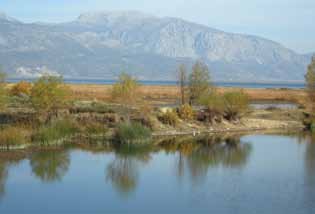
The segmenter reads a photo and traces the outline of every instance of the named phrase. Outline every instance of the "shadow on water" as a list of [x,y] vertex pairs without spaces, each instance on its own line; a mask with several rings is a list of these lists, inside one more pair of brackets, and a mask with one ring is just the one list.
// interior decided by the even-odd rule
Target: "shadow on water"
[[70,159],[68,151],[58,149],[58,150],[41,151],[39,152],[34,153],[30,158],[30,163],[32,170],[33,174],[42,181],[46,183],[55,182],[61,181],[67,172],[69,168],[70,163]]

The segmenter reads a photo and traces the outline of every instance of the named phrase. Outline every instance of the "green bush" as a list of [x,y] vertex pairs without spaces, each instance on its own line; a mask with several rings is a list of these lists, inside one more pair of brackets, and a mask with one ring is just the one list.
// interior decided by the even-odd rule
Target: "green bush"
[[159,121],[160,121],[164,124],[168,125],[175,126],[178,124],[178,118],[177,113],[171,110],[167,110],[166,112],[161,114],[161,115],[158,116]]
[[22,145],[30,142],[30,132],[27,130],[22,128],[16,127],[6,127],[8,128],[0,129],[0,145],[11,146]]
[[115,136],[115,140],[123,144],[128,143],[147,142],[151,137],[151,132],[149,128],[145,127],[139,123],[131,122],[133,123],[123,123],[118,126],[116,130]]
[[33,140],[36,142],[44,143],[44,144],[59,140],[70,136],[80,131],[78,124],[74,121],[68,119],[64,119],[62,120],[58,120],[50,122],[49,124],[44,126],[40,127],[33,137]]
[[224,94],[225,113],[225,117],[229,120],[234,120],[238,118],[241,114],[247,110],[248,110],[249,106],[249,99],[247,95],[243,92],[241,91],[238,91],[234,92],[228,92]]
[[209,93],[202,96],[199,101],[201,105],[202,105],[206,108],[202,111],[198,112],[197,117],[198,120],[206,122],[210,122],[212,123],[216,121],[216,122],[220,122],[222,120],[225,109],[225,105],[224,103],[223,96],[220,95],[214,91],[211,93]]
[[118,78],[118,82],[113,85],[111,93],[112,100],[118,103],[126,105],[131,105],[135,104],[139,97],[138,88],[139,88],[139,84],[137,80],[133,77],[130,75],[125,73],[121,73]]
[[65,85],[61,77],[49,76],[44,76],[39,78],[39,79],[35,81],[30,93],[30,100],[33,107],[36,111],[38,113],[45,116],[47,120],[51,119],[50,117],[54,114],[60,109],[64,107],[68,104],[70,96],[70,91],[69,87]]
[[224,113],[225,109],[225,107],[224,98],[220,95],[216,93],[212,93],[207,96],[207,98],[206,107],[209,112],[211,112],[216,115],[220,115]]

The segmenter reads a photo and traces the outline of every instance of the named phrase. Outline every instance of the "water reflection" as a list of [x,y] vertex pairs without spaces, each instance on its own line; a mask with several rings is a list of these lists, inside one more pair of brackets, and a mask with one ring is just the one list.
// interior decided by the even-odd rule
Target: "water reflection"
[[10,166],[17,164],[23,159],[24,159],[26,155],[24,153],[10,152],[6,152],[2,151],[1,153],[0,151],[0,200],[5,194],[5,188],[6,182],[8,178],[9,170]]
[[229,137],[225,138],[217,136],[210,137],[197,139],[191,138],[182,139],[174,138],[167,141],[161,143],[167,152],[177,153],[177,168],[176,172],[177,176],[181,177],[185,175],[185,169],[187,169],[191,177],[196,181],[200,178],[205,178],[210,167],[226,167],[241,168],[246,164],[251,151],[251,144],[242,142],[240,141],[240,137]]
[[[30,151],[25,155],[17,156],[10,152],[0,152],[0,213],[7,213],[29,211],[53,211],[57,209],[55,204],[48,202],[55,200],[54,195],[58,194],[58,209],[69,210],[76,212],[84,210],[103,210],[136,212],[140,209],[150,209],[162,212],[164,207],[160,208],[158,202],[167,203],[169,210],[190,212],[197,211],[225,211],[229,213],[237,207],[240,213],[248,213],[252,210],[258,209],[270,214],[270,211],[287,211],[292,208],[292,213],[314,213],[315,183],[315,135],[300,135],[300,144],[296,143],[297,135],[281,137],[277,134],[270,137],[262,135],[253,135],[249,137],[235,136],[215,136],[203,138],[181,137],[160,140],[151,147],[119,147],[87,146],[68,149],[37,151]],[[81,179],[77,178],[88,171],[90,175]],[[39,185],[40,181],[47,182],[59,182],[51,184]],[[29,191],[33,191],[32,198],[29,197]],[[266,162],[266,155],[269,151],[270,155]],[[15,163],[20,166],[12,170]],[[181,183],[174,179],[174,173]],[[89,201],[83,198],[89,195]],[[89,186],[82,188],[87,182]],[[260,203],[266,198],[266,203]],[[82,199],[84,203],[77,204]],[[126,197],[132,200],[125,201]],[[71,173],[66,173],[71,168]],[[33,172],[30,177],[30,169]]]
[[307,140],[308,142],[305,149],[305,181],[308,187],[305,190],[309,205],[314,203],[315,195],[315,134],[312,134],[307,137]]
[[113,160],[109,163],[106,169],[106,180],[111,182],[117,191],[123,195],[128,195],[133,192],[136,188],[138,180],[139,174],[139,166],[145,164],[149,162],[151,158],[150,154],[153,148],[147,147],[138,148],[130,147],[121,147],[115,149],[115,156]]
[[8,175],[8,171],[6,163],[4,163],[1,159],[0,164],[0,198],[2,198],[4,196],[5,192],[5,185]]
[[67,172],[69,168],[70,162],[69,154],[67,151],[61,150],[51,150],[47,151],[41,151],[33,154],[30,159],[30,163],[32,170],[36,177],[40,178],[41,181],[46,182],[51,182],[60,181]]
[[306,135],[307,143],[305,151],[305,161],[306,179],[307,183],[313,187],[314,189],[315,187],[315,134],[311,134],[307,136]]

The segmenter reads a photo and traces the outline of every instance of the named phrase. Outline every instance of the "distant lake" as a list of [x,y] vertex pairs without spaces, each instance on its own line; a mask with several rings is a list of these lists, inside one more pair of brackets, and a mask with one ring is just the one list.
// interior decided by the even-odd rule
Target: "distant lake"
[[[294,89],[303,88],[305,87],[304,83],[282,83],[284,82],[278,83],[253,83],[245,82],[247,83],[237,82],[224,82],[218,81],[213,83],[217,86],[224,87],[228,87],[249,88],[289,88]],[[79,84],[112,84],[116,82],[115,80],[92,79],[67,79],[66,77],[65,81],[66,83]],[[177,85],[176,81],[139,81],[141,84],[146,85]],[[9,79],[8,82],[17,82],[21,80],[22,79]],[[29,81],[33,81],[35,79],[24,79]]]
[[189,141],[179,146],[171,140],[164,148],[120,149],[113,150],[97,148],[74,148],[50,149],[34,152],[26,155],[22,152],[0,152],[0,213],[38,213],[42,214],[51,213],[223,213],[246,214],[258,213],[315,214],[315,137],[306,135],[286,135],[276,134],[270,135],[254,134],[246,136],[231,138],[227,141],[216,138],[217,144],[213,145],[207,143],[207,139],[196,141]]

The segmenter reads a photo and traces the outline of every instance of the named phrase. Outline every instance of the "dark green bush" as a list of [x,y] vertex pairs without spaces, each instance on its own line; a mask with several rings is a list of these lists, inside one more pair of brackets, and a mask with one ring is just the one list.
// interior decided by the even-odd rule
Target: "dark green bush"
[[116,140],[120,143],[124,144],[129,143],[138,143],[147,142],[150,140],[151,136],[151,132],[149,128],[145,127],[139,123],[133,122],[129,123],[122,123],[116,128],[115,139]]
[[37,131],[33,136],[33,141],[42,143],[47,144],[54,141],[60,140],[64,138],[68,137],[77,133],[80,131],[78,124],[76,122],[69,119],[64,119],[62,120],[58,120],[50,122],[49,124],[44,126],[40,127]]

